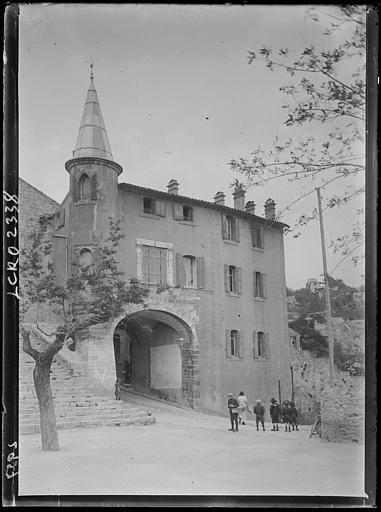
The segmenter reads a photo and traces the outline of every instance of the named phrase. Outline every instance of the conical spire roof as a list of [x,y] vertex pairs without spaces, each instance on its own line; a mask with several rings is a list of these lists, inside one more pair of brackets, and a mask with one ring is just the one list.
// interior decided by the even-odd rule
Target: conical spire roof
[[98,157],[114,161],[100,107],[98,98],[93,79],[93,74],[91,71],[90,79],[90,83],[86,98],[80,126],[75,149],[73,153],[73,158],[88,157]]

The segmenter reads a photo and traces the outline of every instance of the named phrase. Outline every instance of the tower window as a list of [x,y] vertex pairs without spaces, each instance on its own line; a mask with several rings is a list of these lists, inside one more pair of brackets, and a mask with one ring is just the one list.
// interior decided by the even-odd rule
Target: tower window
[[81,250],[79,254],[79,266],[82,268],[86,268],[90,267],[93,263],[93,256],[91,250],[85,248]]
[[91,191],[90,181],[89,177],[85,174],[83,174],[79,182],[79,199],[82,200],[86,200],[90,199],[90,195]]

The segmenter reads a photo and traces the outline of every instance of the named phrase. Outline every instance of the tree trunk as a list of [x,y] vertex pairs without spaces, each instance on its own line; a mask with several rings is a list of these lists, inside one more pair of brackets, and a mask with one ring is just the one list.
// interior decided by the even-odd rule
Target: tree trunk
[[50,358],[40,358],[36,361],[36,365],[33,372],[34,383],[39,405],[40,415],[40,423],[42,446],[42,450],[49,451],[55,451],[59,450],[57,427],[53,401],[53,397],[50,382],[50,372],[52,361]]
[[50,382],[50,375],[51,365],[54,357],[57,352],[62,349],[65,338],[65,333],[57,333],[54,341],[46,348],[44,352],[40,352],[31,346],[30,337],[30,332],[22,327],[21,331],[23,338],[23,350],[27,353],[32,356],[35,361],[35,367],[33,373],[34,384],[39,406],[40,416],[40,424],[42,444],[42,450],[49,451],[55,451],[59,450],[57,427],[53,401],[53,397]]

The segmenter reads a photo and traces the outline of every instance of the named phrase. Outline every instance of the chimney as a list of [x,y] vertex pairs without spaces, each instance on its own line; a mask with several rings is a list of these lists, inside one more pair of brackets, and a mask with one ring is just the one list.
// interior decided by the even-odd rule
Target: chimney
[[242,190],[238,190],[236,189],[233,193],[234,203],[234,207],[235,209],[244,210],[245,208],[245,192]]
[[220,191],[216,193],[214,197],[214,202],[219,205],[225,205],[225,194],[222,192]]
[[175,179],[171,179],[167,185],[168,191],[169,194],[178,195],[179,184]]
[[248,201],[245,206],[245,211],[250,214],[255,215],[255,205],[254,201]]
[[275,220],[275,203],[270,197],[265,203],[264,207],[265,213],[265,219],[268,220]]

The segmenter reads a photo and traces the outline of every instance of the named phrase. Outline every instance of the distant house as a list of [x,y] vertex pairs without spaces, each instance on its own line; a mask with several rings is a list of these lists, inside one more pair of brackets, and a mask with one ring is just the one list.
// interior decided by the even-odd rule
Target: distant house
[[309,278],[306,283],[305,287],[311,291],[311,293],[320,295],[319,296],[319,298],[322,298],[324,293],[324,288],[321,282],[320,282],[315,278]]
[[300,350],[300,334],[291,328],[289,326],[288,330],[290,346],[290,348],[298,350]]

